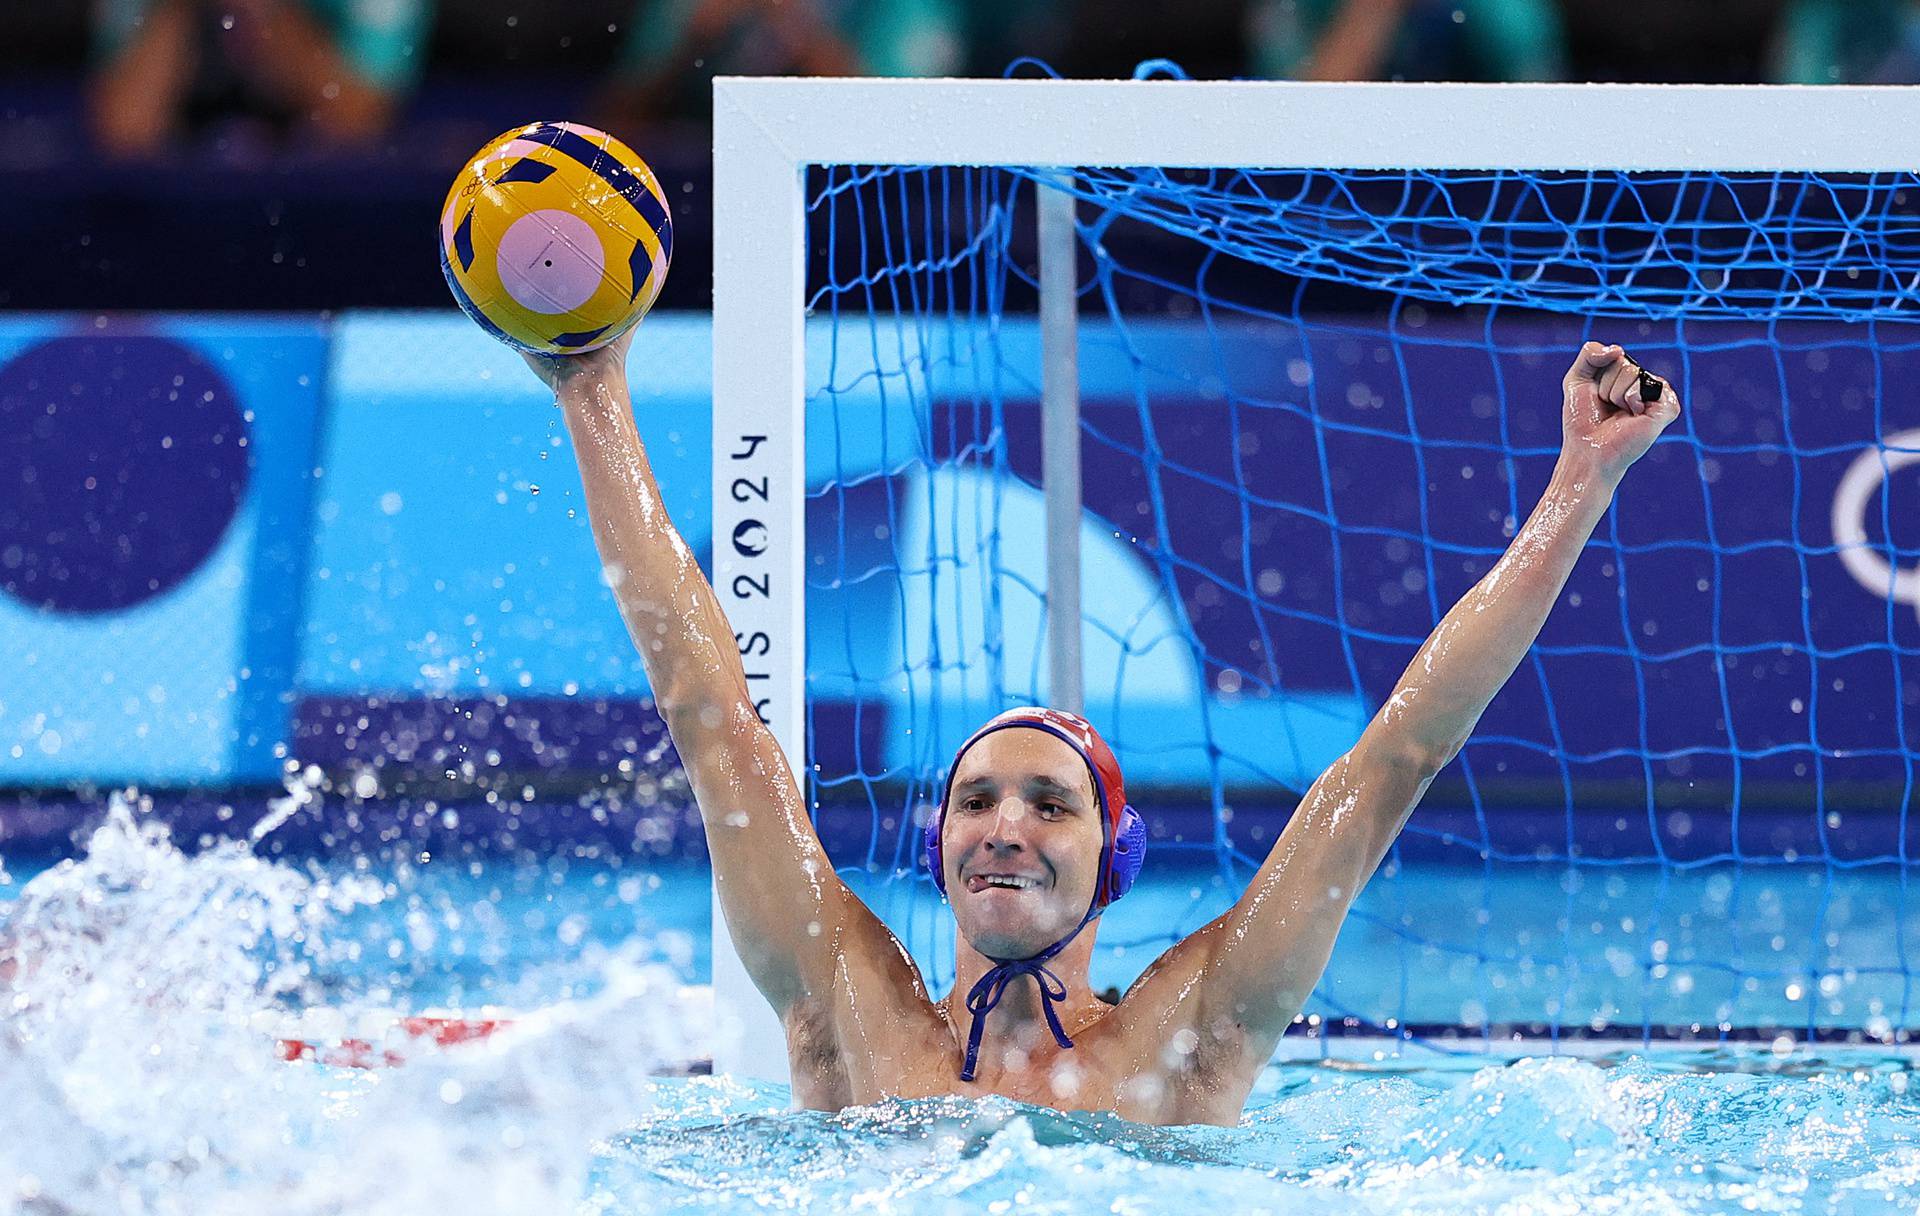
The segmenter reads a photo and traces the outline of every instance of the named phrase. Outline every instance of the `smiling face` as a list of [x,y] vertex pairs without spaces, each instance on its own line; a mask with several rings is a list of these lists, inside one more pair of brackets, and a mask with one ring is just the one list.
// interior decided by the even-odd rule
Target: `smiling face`
[[1015,727],[992,732],[966,751],[953,778],[942,833],[946,883],[959,931],[973,947],[989,957],[1018,958],[1033,955],[1072,931],[1089,909],[1097,882],[1103,839],[1101,816],[1087,764],[1069,744],[1045,731]]

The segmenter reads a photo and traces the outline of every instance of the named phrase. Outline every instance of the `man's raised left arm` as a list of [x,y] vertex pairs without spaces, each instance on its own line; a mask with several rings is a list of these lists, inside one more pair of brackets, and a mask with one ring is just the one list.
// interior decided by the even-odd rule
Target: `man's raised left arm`
[[1358,890],[1369,879],[1432,780],[1461,749],[1481,715],[1532,645],[1626,470],[1681,412],[1672,387],[1640,370],[1619,347],[1588,342],[1563,380],[1563,448],[1548,488],[1500,561],[1442,618],[1356,744],[1312,785],[1242,898],[1227,913],[1171,951],[1135,988],[1198,971],[1192,1027],[1199,1034],[1237,1040],[1262,1064],[1323,971],[1341,923]]

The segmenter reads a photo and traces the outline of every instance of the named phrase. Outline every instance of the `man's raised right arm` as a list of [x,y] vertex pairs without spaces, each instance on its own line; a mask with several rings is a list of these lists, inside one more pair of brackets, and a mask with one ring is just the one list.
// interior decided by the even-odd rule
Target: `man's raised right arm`
[[783,1015],[795,999],[828,976],[845,930],[873,920],[830,865],[781,749],[754,709],[733,632],[693,554],[668,517],[633,418],[624,370],[629,336],[597,352],[556,358],[529,357],[528,362],[554,390],[578,459],[593,534],[605,576],[643,661],[655,700],[687,772],[704,822],[716,887],[730,934],[751,977]]

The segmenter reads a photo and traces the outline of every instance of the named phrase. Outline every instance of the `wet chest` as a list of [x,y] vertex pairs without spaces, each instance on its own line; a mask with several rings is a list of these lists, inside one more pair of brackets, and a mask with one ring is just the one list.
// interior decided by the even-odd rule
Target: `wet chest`
[[996,1067],[988,1063],[974,1081],[960,1080],[960,1051],[957,1039],[950,1034],[925,1039],[919,1045],[884,1062],[894,1067],[874,1069],[852,1101],[865,1103],[886,1096],[921,1097],[955,1094],[977,1097],[995,1095],[1030,1104],[1064,1110],[1115,1111],[1129,1118],[1161,1122],[1167,1113],[1166,1101],[1171,1091],[1163,1079],[1141,1068],[1120,1049],[1124,1044],[1103,1041],[1096,1035],[1082,1035],[1073,1049],[1061,1049],[1048,1042],[1023,1061],[1016,1056]]

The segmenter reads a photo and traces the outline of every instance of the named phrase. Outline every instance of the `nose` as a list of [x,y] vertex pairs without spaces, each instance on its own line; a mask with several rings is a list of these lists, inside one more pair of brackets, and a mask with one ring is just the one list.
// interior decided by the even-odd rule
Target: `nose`
[[987,848],[997,851],[1008,851],[1020,849],[1023,845],[1021,838],[1028,816],[1028,809],[1023,801],[1017,797],[1006,797],[999,802],[989,823],[983,842]]

